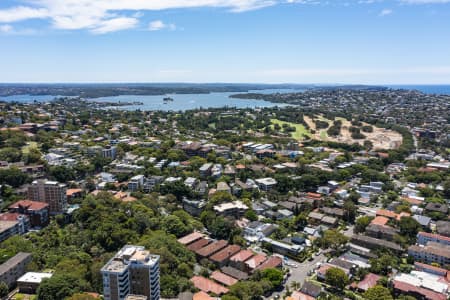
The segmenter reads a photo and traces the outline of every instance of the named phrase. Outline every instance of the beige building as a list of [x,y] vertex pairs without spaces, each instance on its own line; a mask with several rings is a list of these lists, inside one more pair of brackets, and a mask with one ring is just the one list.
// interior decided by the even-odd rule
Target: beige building
[[55,181],[39,180],[35,180],[32,184],[28,189],[28,198],[33,201],[45,202],[49,204],[49,208],[50,214],[54,214],[63,213],[67,208],[67,204],[66,185]]

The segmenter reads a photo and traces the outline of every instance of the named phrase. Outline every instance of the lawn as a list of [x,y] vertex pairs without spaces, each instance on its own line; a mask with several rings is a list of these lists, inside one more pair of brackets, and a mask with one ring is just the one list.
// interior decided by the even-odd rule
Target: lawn
[[311,137],[311,134],[307,128],[302,124],[298,124],[290,122],[287,122],[276,119],[271,119],[271,123],[273,124],[277,124],[281,127],[284,125],[282,124],[286,124],[289,126],[294,127],[296,128],[296,132],[291,132],[292,139],[293,138],[297,140],[304,140],[304,136]]

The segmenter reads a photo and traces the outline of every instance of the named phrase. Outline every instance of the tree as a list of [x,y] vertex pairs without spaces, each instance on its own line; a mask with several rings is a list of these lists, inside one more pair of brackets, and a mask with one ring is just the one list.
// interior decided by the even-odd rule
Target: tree
[[320,247],[325,249],[327,248],[331,248],[335,250],[337,250],[342,246],[346,244],[348,240],[348,238],[337,230],[335,229],[330,229],[332,230],[327,230],[323,233],[322,237],[317,240]]
[[370,270],[371,272],[384,275],[387,275],[393,267],[394,269],[397,264],[397,261],[396,256],[393,256],[389,254],[386,253],[377,258],[370,259],[370,266],[371,264]]
[[344,213],[344,219],[348,222],[354,222],[357,211],[357,208],[355,204],[351,201],[345,201],[343,207]]
[[44,279],[40,285],[37,291],[37,296],[38,300],[57,300],[64,299],[80,291],[78,279],[71,276],[58,274],[54,274],[51,278]]
[[341,269],[336,267],[332,267],[326,271],[325,278],[326,283],[339,290],[343,290],[348,283],[349,279],[346,273]]
[[261,273],[262,278],[267,280],[270,281],[273,287],[276,288],[282,285],[284,277],[283,273],[281,270],[274,268],[270,268],[263,270]]
[[369,225],[373,218],[368,216],[363,216],[357,219],[356,220],[354,229],[355,231],[355,233],[360,233],[364,232],[367,226]]
[[16,168],[9,168],[7,169],[0,169],[0,184],[7,184],[12,186],[13,187],[18,187],[24,184],[29,180],[29,176],[21,171],[20,169]]
[[407,238],[410,242],[415,241],[417,233],[418,233],[421,228],[421,226],[414,218],[410,217],[402,217],[399,222],[400,233]]
[[380,285],[375,285],[377,286],[368,289],[364,294],[364,299],[371,300],[391,300],[395,299],[393,298],[389,289]]
[[4,281],[0,282],[0,297],[4,297],[8,295],[9,291],[8,285],[4,282],[2,282]]

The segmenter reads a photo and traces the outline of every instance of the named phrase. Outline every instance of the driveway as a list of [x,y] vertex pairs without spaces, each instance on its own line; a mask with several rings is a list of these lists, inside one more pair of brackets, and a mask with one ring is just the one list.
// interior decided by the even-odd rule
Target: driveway
[[[323,253],[315,257],[312,261],[308,261],[308,260],[303,263],[299,263],[293,260],[289,259],[286,261],[288,265],[284,264],[284,266],[291,270],[291,274],[288,278],[284,286],[288,286],[290,290],[292,290],[291,285],[292,282],[298,282],[302,286],[308,276],[308,273],[313,270],[317,267],[317,263],[322,263],[326,261],[326,257]],[[274,299],[278,294],[280,297],[285,293],[285,289],[283,291],[274,293],[269,297],[264,299]],[[289,266],[291,264],[296,264],[297,268]]]

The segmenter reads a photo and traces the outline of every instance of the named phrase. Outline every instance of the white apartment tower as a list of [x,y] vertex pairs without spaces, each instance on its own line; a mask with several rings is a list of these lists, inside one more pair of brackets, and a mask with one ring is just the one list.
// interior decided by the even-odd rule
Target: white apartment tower
[[141,246],[126,245],[101,269],[103,280],[104,300],[125,300],[129,294],[146,296],[150,300],[160,300],[160,283],[159,256],[150,254],[150,252]]

